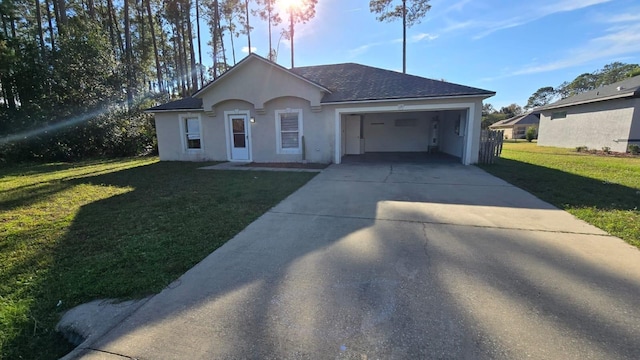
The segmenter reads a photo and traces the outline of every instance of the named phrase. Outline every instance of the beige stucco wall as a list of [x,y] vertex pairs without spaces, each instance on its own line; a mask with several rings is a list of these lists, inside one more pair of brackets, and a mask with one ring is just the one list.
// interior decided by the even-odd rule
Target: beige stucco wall
[[[634,119],[634,112],[640,111],[640,99],[627,100],[619,99],[570,107],[554,110],[545,111],[541,113],[538,137],[538,146],[552,146],[570,148],[581,146],[599,150],[605,147],[609,147],[611,151],[625,152],[627,148],[627,141],[622,140],[617,142],[613,140],[627,139],[631,137],[632,126],[632,119]],[[551,120],[551,113],[559,111],[567,111],[567,118],[555,119]],[[638,129],[638,135],[640,135],[640,129]]]
[[203,99],[203,110],[220,112],[216,105],[229,100],[244,100],[254,105],[256,109],[262,110],[267,102],[274,99],[285,97],[296,97],[307,99],[312,106],[319,106],[324,94],[320,88],[261,60],[256,58],[249,58],[246,63],[241,64],[238,68],[221,78],[211,87],[202,91],[197,96]]
[[331,163],[332,141],[333,143],[331,125],[326,119],[326,114],[311,111],[310,101],[295,97],[286,97],[272,100],[265,104],[265,114],[256,116],[256,122],[252,126],[253,161],[260,162],[299,162],[303,160],[303,154],[278,154],[277,148],[276,115],[276,110],[297,109],[302,110],[303,127],[302,131],[305,138],[306,160],[311,162],[326,163]]
[[[159,156],[161,160],[168,161],[195,161],[226,160],[226,154],[224,148],[225,141],[224,134],[224,124],[215,121],[205,116],[203,112],[170,112],[155,114],[155,120],[159,149]],[[180,115],[191,117],[199,117],[201,121],[201,150],[187,150],[183,142]]]

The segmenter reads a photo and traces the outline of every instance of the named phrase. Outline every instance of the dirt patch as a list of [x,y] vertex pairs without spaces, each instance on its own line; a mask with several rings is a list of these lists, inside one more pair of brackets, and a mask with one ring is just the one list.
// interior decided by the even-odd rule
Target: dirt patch
[[263,163],[253,162],[242,166],[250,167],[254,167],[277,168],[285,168],[306,169],[325,169],[329,164],[311,163]]

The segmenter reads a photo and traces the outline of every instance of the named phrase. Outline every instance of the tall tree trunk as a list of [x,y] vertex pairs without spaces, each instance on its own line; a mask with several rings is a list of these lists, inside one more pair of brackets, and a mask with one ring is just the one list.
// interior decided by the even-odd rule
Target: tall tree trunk
[[293,8],[290,8],[290,37],[291,43],[290,41],[291,53],[291,67],[293,70],[294,66],[294,19]]
[[35,10],[36,14],[38,38],[41,52],[41,60],[44,61],[45,59],[46,50],[44,41],[44,37],[42,23],[42,17],[40,5],[40,0],[35,0]]
[[123,42],[121,33],[118,26],[118,19],[116,15],[115,9],[113,5],[113,0],[107,0],[108,6],[109,9],[110,7],[110,20],[113,27],[113,29],[115,33],[116,40],[119,46],[121,57],[123,56],[126,57],[125,48]]
[[236,57],[234,41],[234,34],[230,27],[229,32],[230,30],[230,39],[232,50],[232,55],[234,67],[236,64]]
[[[14,90],[14,82],[11,76],[2,76],[2,73],[0,73],[0,82],[2,89],[4,92],[3,96],[8,108],[12,110],[15,109],[17,105]],[[7,24],[5,16],[2,14],[0,14],[0,18],[2,22],[2,27],[4,31],[4,37],[9,40],[11,37],[9,34],[9,28]],[[7,66],[12,68],[12,64]]]
[[219,21],[218,26],[218,30],[219,38],[221,46],[221,50],[223,58],[224,65],[225,71],[228,69],[228,65],[227,60],[226,53],[224,45],[223,32],[222,26],[221,25]]
[[154,54],[156,69],[156,73],[158,84],[158,88],[159,92],[163,92],[163,88],[162,69],[161,70],[159,55],[157,46],[153,16],[151,9],[150,0],[146,0],[146,6],[148,19]]
[[267,3],[268,19],[268,31],[269,43],[268,58],[270,61],[274,61],[272,54],[272,12],[271,5]]
[[201,86],[204,86],[204,76],[202,58],[202,53],[201,48],[202,50],[201,34],[200,27],[199,0],[196,0],[195,4],[196,10],[196,22],[198,46],[198,61],[199,65],[198,70],[200,82]]
[[213,23],[211,27],[211,31],[212,41],[211,40],[212,47],[213,69],[213,76],[214,80],[218,77],[218,44],[219,38],[218,34],[220,21],[219,10],[219,4],[218,0],[213,0]]
[[[142,54],[142,59],[146,60],[149,56],[148,52],[149,52],[147,35],[146,32],[146,27],[145,23],[144,18],[145,11],[143,1],[145,0],[135,0],[136,6],[136,10],[137,22],[136,27],[139,31],[139,35],[140,43]],[[137,72],[135,65],[132,69]],[[146,82],[146,72],[142,72],[145,74],[145,84]]]
[[56,53],[55,52],[55,36],[53,27],[53,23],[51,11],[50,9],[49,0],[44,0],[45,2],[47,17],[49,34],[50,38],[50,42],[52,54]]
[[177,18],[176,20],[174,38],[175,43],[174,45],[176,65],[177,74],[179,83],[180,94],[183,98],[187,91],[186,92],[185,78],[184,73],[185,73],[183,60],[182,56],[183,56],[182,46],[181,33],[179,25],[179,21]]
[[[168,77],[170,73],[169,70],[169,61],[170,59],[168,47],[168,43],[166,39],[164,29],[162,25],[162,19],[158,17],[158,21],[160,33],[160,42],[162,53],[163,60],[161,63],[164,68],[164,74]],[[165,81],[163,77],[163,87],[169,94],[173,94],[173,81]]]
[[133,85],[132,62],[131,35],[130,29],[129,8],[129,0],[124,0],[124,10],[125,52],[126,73],[127,81],[127,102],[130,109],[132,107],[134,94],[133,93]]
[[406,17],[407,13],[406,6],[406,0],[402,0],[402,5],[403,25],[403,73],[407,74],[406,73]]
[[57,18],[58,28],[58,32],[60,33],[64,32],[64,26],[66,26],[67,22],[66,5],[65,0],[55,0],[53,1],[57,1],[58,5],[59,18]]
[[249,14],[249,0],[246,0],[245,4],[246,10],[246,27],[248,43],[248,53],[250,54],[252,53],[251,38],[250,33],[251,33],[250,29],[251,29],[250,25]]
[[115,56],[117,57],[118,53],[117,48],[117,43],[115,37],[112,14],[112,2],[111,0],[107,0],[107,15],[106,17],[107,25],[109,32],[109,36],[112,50]]
[[185,16],[185,11],[184,7],[181,7],[181,14],[180,21],[181,25],[180,28],[181,36],[180,36],[182,48],[183,69],[185,70],[184,74],[186,85],[186,91],[183,95],[185,98],[191,91],[192,87],[189,66],[189,61],[187,53],[188,49],[188,37],[185,35],[187,26],[185,24],[185,19],[188,19],[188,16]]
[[96,14],[95,9],[94,0],[87,0],[87,4],[89,17],[90,19],[95,20],[96,18]]
[[[190,14],[191,9],[189,5],[186,12],[186,17],[188,37],[187,36],[189,48],[190,64],[191,70],[190,75],[191,73],[191,80],[193,87],[193,92],[199,88],[199,79],[196,68],[194,45],[192,28]],[[189,3],[190,6],[190,0]]]

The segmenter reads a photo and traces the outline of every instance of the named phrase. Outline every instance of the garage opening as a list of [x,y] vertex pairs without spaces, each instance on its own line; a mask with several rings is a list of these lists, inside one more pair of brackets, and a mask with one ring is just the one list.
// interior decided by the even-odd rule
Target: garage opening
[[465,146],[466,133],[467,109],[454,110],[403,112],[369,113],[342,114],[342,160],[349,162],[359,161],[370,162],[378,160],[392,162],[449,161],[462,162]]

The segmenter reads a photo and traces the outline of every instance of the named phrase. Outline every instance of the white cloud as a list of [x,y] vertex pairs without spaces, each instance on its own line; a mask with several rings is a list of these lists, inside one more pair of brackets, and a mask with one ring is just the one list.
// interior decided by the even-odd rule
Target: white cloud
[[[448,32],[470,28],[476,30],[476,34],[472,39],[478,39],[483,38],[495,32],[520,26],[530,23],[545,17],[560,13],[574,11],[609,2],[614,0],[564,0],[560,1],[546,0],[541,1],[514,2],[513,6],[498,8],[490,12],[493,16],[485,16],[484,20],[463,20],[449,21],[452,23],[441,31]],[[460,9],[468,3],[464,0],[451,6],[455,9]],[[443,13],[454,11],[446,9]]]
[[[241,52],[245,53],[249,53],[249,49],[248,46],[244,46],[243,48],[242,46]],[[257,48],[252,46],[251,48],[251,52],[253,53],[257,52]]]
[[614,0],[564,0],[562,1],[555,1],[545,6],[540,6],[542,16],[547,16],[555,13],[573,11],[592,6],[612,1]]
[[603,16],[601,20],[603,21],[601,22],[614,23],[639,22],[640,22],[640,9],[637,10],[639,11],[634,14],[631,14],[627,13],[610,16]]
[[[352,58],[356,57],[368,51],[372,48],[391,44],[402,43],[402,38],[401,38],[380,42],[375,42],[363,45],[350,50],[349,53],[349,57]],[[434,34],[424,33],[420,33],[408,37],[407,42],[416,43],[422,41],[432,41],[438,38],[438,35]]]
[[458,12],[462,11],[465,6],[466,5],[472,1],[470,0],[461,0],[444,9],[442,13],[445,14],[451,12]]
[[352,58],[356,57],[362,54],[367,52],[369,49],[386,44],[386,42],[374,42],[376,43],[371,43],[360,46],[349,51],[349,57]]
[[413,42],[418,42],[424,40],[431,41],[437,39],[439,36],[435,34],[424,33],[421,33],[411,36],[410,41]]
[[608,29],[606,34],[592,39],[582,46],[569,51],[563,58],[544,64],[533,64],[513,72],[506,76],[512,76],[534,74],[569,68],[597,60],[604,60],[611,61],[614,59],[633,54],[640,54],[640,24],[636,24],[621,28],[619,27]]

